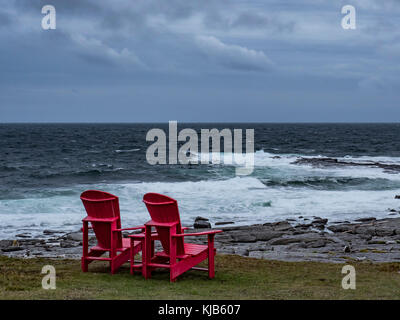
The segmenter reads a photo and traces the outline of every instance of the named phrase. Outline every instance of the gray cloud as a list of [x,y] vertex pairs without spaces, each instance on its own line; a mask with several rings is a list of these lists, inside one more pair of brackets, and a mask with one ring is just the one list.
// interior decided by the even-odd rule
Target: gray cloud
[[[95,114],[97,121],[153,120],[155,113],[159,116],[158,121],[171,119],[199,121],[224,120],[228,121],[245,120],[267,121],[301,119],[309,114],[310,120],[330,121],[331,117],[324,118],[324,114],[340,115],[340,105],[349,105],[356,111],[343,113],[358,115],[361,107],[368,106],[371,115],[386,117],[378,112],[383,99],[391,118],[400,112],[397,106],[400,69],[399,32],[400,5],[398,0],[353,0],[357,10],[357,29],[349,31],[341,28],[341,7],[349,1],[301,0],[297,1],[267,0],[261,2],[249,0],[244,1],[130,0],[50,0],[57,10],[57,30],[45,31],[41,29],[41,7],[50,3],[46,0],[9,0],[4,2],[0,14],[0,40],[3,44],[0,53],[0,121],[35,120],[77,120],[75,113],[89,122]],[[115,110],[112,119],[105,113],[92,112],[98,108],[106,111],[111,104]],[[227,112],[232,118],[225,119]]]
[[8,14],[4,12],[0,11],[0,28],[3,27],[7,26],[11,24],[11,20]]
[[276,32],[292,32],[295,26],[295,22],[291,21],[285,22],[286,21],[281,21],[274,16],[263,13],[258,12],[246,11],[247,12],[240,13],[232,22],[230,26],[234,28],[240,27],[251,28],[249,29],[258,28],[267,28]]
[[129,49],[125,48],[119,51],[113,48],[108,46],[101,41],[97,39],[92,38],[88,38],[82,35],[73,35],[72,39],[77,45],[81,49],[79,53],[83,56],[90,60],[92,59],[101,63],[107,62],[126,65],[133,65],[141,67],[145,67],[144,66],[143,62],[132,52]]
[[256,71],[261,71],[270,70],[273,65],[272,61],[266,56],[264,52],[250,49],[238,45],[226,44],[212,36],[198,36],[195,41],[199,47],[206,55],[220,64],[234,69]]

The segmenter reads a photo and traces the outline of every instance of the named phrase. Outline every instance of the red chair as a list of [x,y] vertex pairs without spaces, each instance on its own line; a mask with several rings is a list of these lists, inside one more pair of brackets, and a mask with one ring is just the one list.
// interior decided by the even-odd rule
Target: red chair
[[[170,271],[170,281],[175,282],[178,276],[191,269],[204,271],[208,271],[209,278],[214,278],[214,257],[216,253],[214,246],[214,235],[223,231],[221,230],[213,230],[196,233],[184,233],[181,224],[177,201],[167,196],[155,193],[146,193],[143,199],[152,219],[145,224],[145,238],[143,251],[144,253],[142,272],[146,279],[151,278],[151,271],[157,268],[168,268]],[[195,236],[200,236],[203,235],[208,235],[208,245],[204,245],[189,243],[185,243],[184,237]],[[151,243],[155,240],[160,240],[163,250],[164,251],[153,253],[154,247]],[[199,268],[195,267],[196,265],[208,258],[208,268]],[[156,239],[152,234],[152,227],[156,227],[157,235]]]
[[[82,193],[80,197],[88,215],[83,220],[83,254],[81,261],[82,271],[87,272],[89,263],[96,260],[110,262],[111,275],[115,273],[123,263],[129,261],[131,254],[131,246],[130,239],[122,237],[122,230],[136,230],[140,229],[144,232],[144,226],[138,227],[121,229],[121,223],[118,197],[106,192],[94,190],[89,190]],[[88,229],[93,228],[98,243],[88,251]],[[135,241],[132,246],[133,256],[141,251],[141,241]],[[107,252],[109,253],[109,257],[100,257]],[[91,227],[88,226],[90,221]]]

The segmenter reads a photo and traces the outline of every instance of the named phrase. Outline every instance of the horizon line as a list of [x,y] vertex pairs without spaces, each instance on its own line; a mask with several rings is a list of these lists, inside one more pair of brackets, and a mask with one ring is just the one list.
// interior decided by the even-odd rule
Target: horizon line
[[86,121],[49,121],[39,122],[35,121],[31,122],[27,121],[22,121],[18,122],[10,121],[0,122],[0,125],[9,124],[167,124],[171,121],[176,121],[179,123],[207,124],[400,124],[400,121],[395,122],[383,121],[265,121],[267,122],[259,121],[198,121],[186,121],[169,120],[165,121],[157,121],[149,122],[151,121],[129,122],[117,122],[119,121],[112,122],[92,121],[94,122]]

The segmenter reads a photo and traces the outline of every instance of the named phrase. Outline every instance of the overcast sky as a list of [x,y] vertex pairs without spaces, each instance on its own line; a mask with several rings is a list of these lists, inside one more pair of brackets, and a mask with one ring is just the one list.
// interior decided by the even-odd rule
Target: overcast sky
[[[397,122],[400,118],[400,0],[262,0],[45,0],[3,0],[0,10],[0,122],[163,122],[168,120],[210,122],[220,121],[227,122],[363,122],[378,121]],[[344,30],[341,25],[341,8],[346,4],[354,5],[357,15],[357,30]],[[57,30],[42,30],[42,7],[48,3],[56,7]]]

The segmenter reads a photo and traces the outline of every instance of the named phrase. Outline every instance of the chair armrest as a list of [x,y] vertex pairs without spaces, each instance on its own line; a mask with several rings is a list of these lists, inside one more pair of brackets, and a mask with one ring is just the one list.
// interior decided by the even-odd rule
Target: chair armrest
[[172,237],[177,237],[194,236],[211,235],[215,235],[215,234],[223,232],[223,230],[209,230],[211,231],[207,231],[195,233],[187,233],[172,235]]
[[[137,234],[134,234],[128,235],[128,237],[133,238],[143,238],[145,237],[145,233],[141,233]],[[157,232],[152,232],[151,234],[151,238],[153,239],[157,239],[159,235],[158,234]]]
[[178,221],[174,222],[170,222],[166,223],[155,222],[152,220],[151,220],[147,222],[146,221],[145,226],[158,227],[172,227],[178,224],[179,223]]
[[183,231],[191,228],[187,227],[181,227],[182,232]]
[[119,232],[129,230],[139,230],[139,229],[143,230],[146,228],[143,226],[137,226],[139,227],[125,228],[124,228],[112,230],[114,232]]
[[95,218],[86,216],[82,221],[85,222],[100,222],[111,223],[119,219],[117,218],[119,217],[107,218]]

